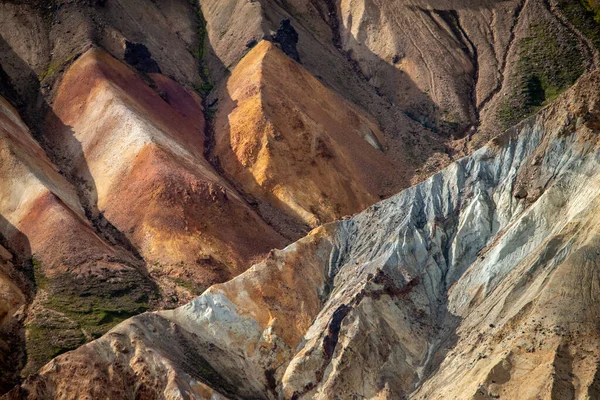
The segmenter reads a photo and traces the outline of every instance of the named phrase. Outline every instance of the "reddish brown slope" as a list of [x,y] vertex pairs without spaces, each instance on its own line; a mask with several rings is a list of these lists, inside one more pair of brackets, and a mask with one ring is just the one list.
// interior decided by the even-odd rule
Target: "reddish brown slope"
[[[85,217],[74,190],[50,162],[40,147],[34,140],[16,112],[5,100],[0,98],[0,207],[0,235],[17,257],[17,275],[9,274],[13,285],[19,283],[35,299],[27,314],[27,372],[31,372],[56,354],[78,346],[86,340],[99,335],[124,318],[149,308],[149,302],[155,297],[155,289],[147,277],[142,263],[118,246],[112,246],[97,235]],[[34,280],[28,284],[17,278],[24,274]],[[12,352],[20,350],[13,347]]]
[[90,50],[80,57],[64,76],[52,107],[56,118],[50,121],[48,136],[57,154],[64,160],[62,167],[79,185],[84,201],[93,219],[107,220],[121,231],[152,267],[151,271],[158,276],[170,276],[184,286],[198,284],[202,287],[231,278],[244,270],[254,258],[284,244],[284,240],[259,218],[216,173],[203,156],[204,130],[203,112],[199,98],[163,75],[152,75],[158,90],[153,90],[129,68],[102,51]]

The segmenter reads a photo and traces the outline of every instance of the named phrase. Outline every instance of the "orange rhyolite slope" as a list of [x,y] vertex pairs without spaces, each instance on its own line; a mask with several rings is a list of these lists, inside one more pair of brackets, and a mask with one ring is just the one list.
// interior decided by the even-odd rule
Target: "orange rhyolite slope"
[[204,122],[201,101],[195,94],[186,90],[167,77],[156,74],[150,75],[155,91],[129,68],[102,51],[93,49],[80,56],[64,76],[52,107],[56,117],[49,121],[49,137],[57,152],[68,161],[62,166],[74,179],[82,181],[84,202],[92,215],[101,214],[121,231],[152,267],[157,276],[167,275],[205,285],[225,280],[240,273],[251,259],[284,244],[283,239],[256,214],[216,173],[204,157]]
[[234,70],[220,96],[222,103],[216,116],[214,157],[227,175],[247,192],[260,201],[271,203],[297,221],[312,226],[357,212],[377,201],[396,172],[384,153],[383,135],[371,117],[328,89],[301,66],[293,61],[270,42],[264,40],[248,53]]

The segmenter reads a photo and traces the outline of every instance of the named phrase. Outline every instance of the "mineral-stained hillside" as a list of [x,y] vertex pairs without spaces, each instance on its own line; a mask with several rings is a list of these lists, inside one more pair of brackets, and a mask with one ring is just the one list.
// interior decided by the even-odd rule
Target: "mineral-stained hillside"
[[[205,287],[214,282],[227,280],[243,271],[245,261],[283,244],[283,239],[266,224],[217,174],[204,157],[204,122],[200,98],[163,75],[148,75],[158,90],[153,90],[129,68],[100,50],[89,50],[74,63],[64,76],[52,104],[52,112],[46,126],[46,136],[62,169],[80,188],[82,201],[91,219],[103,228],[109,222],[152,268]],[[164,270],[176,267],[179,271]]]
[[481,149],[421,183],[367,209],[350,219],[325,225],[228,282],[211,288],[196,300],[176,310],[143,314],[124,322],[102,338],[53,360],[23,386],[32,398],[73,398],[73,375],[85,376],[76,393],[94,398],[166,397],[171,398],[356,398],[520,398],[595,398],[597,391],[598,324],[597,237],[600,106],[600,72],[586,76],[558,102],[500,136]]
[[[425,165],[416,174],[416,181],[431,174],[435,167],[450,162],[444,151],[452,156],[464,154],[464,148],[475,149],[497,134],[554,99],[558,93],[570,86],[583,71],[598,64],[600,41],[594,16],[581,2],[566,0],[452,1],[374,0],[315,1],[295,0],[283,2],[268,0],[249,2],[242,0],[207,0],[200,3],[207,22],[208,37],[221,64],[213,65],[212,69],[218,78],[219,67],[232,68],[245,54],[248,36],[257,39],[272,36],[282,18],[291,18],[299,33],[298,51],[303,65],[323,82],[378,117],[386,133],[396,132],[389,143],[391,152],[397,150],[395,140],[401,140],[409,164]],[[438,142],[438,138],[448,136],[467,139]],[[235,23],[242,19],[253,23]]]
[[185,398],[192,393],[201,398],[434,398],[541,397],[597,396],[596,368],[591,355],[596,355],[594,237],[597,73],[590,73],[599,63],[598,8],[596,2],[573,0],[325,0],[9,0],[0,2],[0,395],[19,398]]

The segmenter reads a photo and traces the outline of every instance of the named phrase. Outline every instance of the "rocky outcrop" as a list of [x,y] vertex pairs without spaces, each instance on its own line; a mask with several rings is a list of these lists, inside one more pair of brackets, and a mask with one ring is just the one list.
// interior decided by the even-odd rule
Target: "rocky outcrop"
[[[593,64],[596,51],[572,25],[565,24],[563,16],[551,1],[538,0],[498,2],[477,1],[455,2],[440,1],[425,3],[401,0],[367,2],[359,0],[338,2],[338,12],[341,48],[356,62],[365,78],[385,95],[420,121],[457,137],[464,135],[475,136],[472,144],[474,148],[533,112],[529,104],[544,105],[561,91],[576,81],[568,77],[570,83],[563,85],[560,78],[554,76],[543,83],[546,92],[540,100],[523,99],[522,88],[528,84],[524,75],[537,68],[536,78],[542,79],[553,70],[561,70],[563,78],[573,72],[577,77]],[[537,56],[527,49],[528,45],[538,48],[543,44],[553,52],[554,56]]]
[[[140,315],[121,324],[104,337],[52,361],[23,386],[33,399],[65,395],[73,371],[81,372],[81,360],[95,359],[77,393],[104,397],[110,391],[176,398],[192,395],[207,399],[211,394],[206,385],[228,398],[349,398],[358,395],[368,398],[495,398],[551,398],[592,393],[597,385],[593,343],[597,340],[595,271],[598,168],[599,73],[587,75],[557,102],[431,178],[367,209],[353,218],[323,226],[225,284],[213,286],[199,298],[176,310]],[[138,387],[123,381],[122,376],[135,376]],[[123,368],[121,374],[111,374],[113,364]]]
[[[338,17],[325,8],[327,2],[315,2],[303,0],[288,1],[283,4],[269,0],[252,2],[236,0],[218,1],[209,0],[201,2],[202,11],[207,23],[206,28],[209,42],[215,58],[206,59],[215,83],[224,82],[229,74],[248,52],[247,44],[251,41],[272,38],[276,33],[282,20],[289,19],[298,36],[297,50],[303,67],[326,87],[376,118],[386,142],[386,158],[394,162],[395,172],[392,178],[397,181],[385,191],[384,195],[388,196],[431,174],[450,162],[444,139],[416,120],[409,117],[404,110],[394,106],[357,72],[355,63],[349,61],[346,55],[337,48],[332,39],[334,35],[329,22]],[[227,102],[227,97],[222,98],[218,95],[222,91],[215,91],[210,96],[216,102],[214,108],[219,110],[221,102]]]
[[[201,6],[208,23],[208,34],[216,55],[227,69],[233,67],[245,54],[247,41],[269,36],[276,31],[282,19],[290,19],[299,36],[297,49],[304,67],[326,84],[377,117],[392,147],[402,148],[403,152],[395,155],[413,170],[415,183],[429,176],[431,172],[452,161],[446,153],[459,157],[478,148],[500,132],[546,105],[569,86],[587,69],[593,67],[597,54],[589,39],[566,19],[555,2],[539,0],[497,2],[481,1],[449,2],[418,2],[401,0],[366,2],[362,0],[317,2],[304,0],[287,1],[283,4],[267,0],[252,3],[230,0],[227,7],[221,7],[209,0]],[[544,81],[541,98],[531,101],[526,94],[529,79]],[[227,25],[238,18],[250,21],[235,32],[224,33]],[[586,12],[580,4],[580,14]],[[407,130],[415,134],[405,136]]]
[[145,45],[137,43],[132,43],[126,40],[125,44],[124,61],[138,70],[138,71],[146,73],[161,73],[160,67],[158,65],[152,58],[151,53]]
[[20,372],[24,365],[24,341],[23,326],[24,310],[27,300],[23,290],[24,279],[15,267],[15,258],[7,249],[0,245],[0,368],[3,372],[0,382],[0,392],[7,392],[17,383]]
[[283,52],[295,61],[300,63],[300,58],[297,49],[297,44],[299,39],[298,34],[292,25],[290,19],[285,19],[281,21],[281,22],[278,30],[273,38],[273,41],[279,44]]

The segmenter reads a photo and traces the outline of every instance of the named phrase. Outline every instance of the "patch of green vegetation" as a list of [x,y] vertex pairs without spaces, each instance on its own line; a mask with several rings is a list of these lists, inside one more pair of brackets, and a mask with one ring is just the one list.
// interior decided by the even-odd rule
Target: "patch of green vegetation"
[[148,303],[141,301],[136,301],[127,295],[111,298],[106,298],[94,296],[80,296],[56,294],[49,297],[44,306],[63,314],[78,324],[78,327],[86,332],[94,338],[99,337],[116,325],[124,320],[149,309]]
[[28,338],[27,354],[29,359],[34,362],[38,361],[42,364],[55,357],[68,351],[75,349],[85,343],[85,337],[81,331],[76,331],[71,335],[64,335],[64,330],[62,332],[55,328],[51,328],[44,326],[32,324],[27,326]]
[[63,353],[74,349],[85,343],[85,336],[75,323],[71,321],[67,318],[44,308],[38,308],[33,315],[33,320],[28,323],[25,327],[27,332],[26,339],[27,367],[23,372],[23,375],[28,375],[35,372],[50,360],[55,357]]
[[38,289],[44,289],[48,282],[48,280],[44,273],[42,269],[42,265],[41,261],[34,256],[31,259],[31,263],[33,267],[34,276],[35,284]]
[[207,96],[213,88],[213,85],[209,82],[204,82],[200,85],[194,84],[193,86],[194,90],[202,96]]
[[464,128],[464,124],[461,124],[460,117],[454,113],[447,110],[442,110],[439,122],[439,129],[443,132],[447,134],[451,134],[457,132],[462,128]]
[[561,93],[575,82],[584,71],[584,60],[575,37],[569,32],[552,27],[547,24],[535,24],[530,27],[529,35],[519,41],[518,46],[519,59],[516,70],[511,78],[513,91],[499,107],[498,115],[504,128],[512,126],[535,112],[552,101]]
[[40,82],[44,81],[47,78],[51,76],[75,59],[78,54],[75,52],[65,59],[58,61],[51,61],[46,69],[40,74],[38,78]]
[[194,282],[186,279],[180,278],[174,278],[174,283],[179,286],[184,288],[190,292],[195,295],[200,295],[203,293],[203,289],[201,286]]
[[594,0],[581,0],[582,5],[583,5],[586,10],[593,14],[595,22],[600,23],[600,1]]
[[205,111],[205,116],[208,121],[213,121],[216,115],[217,111],[217,110],[215,107],[211,107],[206,110]]
[[33,320],[28,323],[26,345],[32,373],[55,356],[78,347],[90,339],[98,338],[120,322],[137,314],[147,311],[150,307],[150,301],[158,295],[158,289],[152,282],[144,278],[135,269],[112,272],[106,272],[101,275],[89,275],[81,277],[67,273],[47,276],[42,272],[42,263],[33,256],[32,261],[35,279],[38,289],[43,288],[45,292],[44,296],[39,296],[40,306],[34,314]]
[[558,0],[558,7],[561,12],[569,21],[574,26],[593,43],[596,48],[600,50],[600,2],[593,0]]
[[197,39],[198,41],[196,49],[192,50],[192,55],[198,60],[199,66],[199,74],[202,81],[202,85],[194,85],[194,88],[200,95],[205,96],[214,88],[210,80],[210,74],[206,62],[206,44],[207,36],[206,21],[204,17],[198,1],[196,0],[189,0],[190,5],[192,6],[196,13],[198,18],[198,26]]

